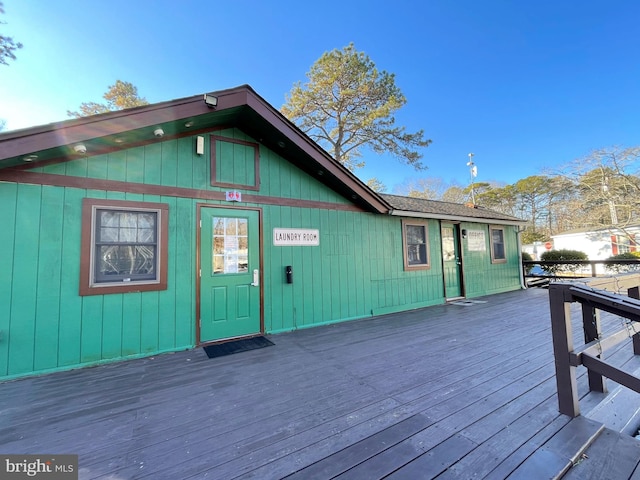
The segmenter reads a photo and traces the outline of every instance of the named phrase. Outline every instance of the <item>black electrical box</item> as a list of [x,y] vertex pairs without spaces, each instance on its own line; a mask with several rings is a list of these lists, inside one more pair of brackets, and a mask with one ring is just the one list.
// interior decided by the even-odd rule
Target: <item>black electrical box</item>
[[293,282],[292,266],[286,266],[285,269],[286,281],[288,284],[292,284]]

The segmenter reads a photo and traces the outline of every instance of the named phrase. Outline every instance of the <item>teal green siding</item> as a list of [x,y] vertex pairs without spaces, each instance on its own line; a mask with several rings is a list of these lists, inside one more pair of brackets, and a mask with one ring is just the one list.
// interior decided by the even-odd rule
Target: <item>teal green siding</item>
[[[0,270],[0,378],[11,378],[34,372],[44,372],[116,359],[189,348],[195,344],[195,244],[193,240],[195,203],[190,199],[93,191],[68,188],[0,183],[0,198],[5,208],[0,209],[0,222],[9,228],[0,229],[4,247],[1,264],[9,266]],[[155,292],[101,295],[80,297],[78,293],[80,254],[80,221],[82,197],[93,197],[169,203],[169,290]]]
[[499,293],[516,289],[520,287],[520,262],[517,239],[517,227],[508,225],[500,226],[504,231],[506,262],[500,263],[491,263],[491,250],[489,224],[462,223],[461,228],[469,230],[482,230],[485,234],[485,252],[469,251],[467,240],[463,240],[463,271],[465,290],[465,296],[469,298]]
[[[265,251],[264,255],[265,277],[265,328],[270,332],[278,332],[341,321],[349,319],[443,303],[442,272],[439,251],[432,251],[432,268],[428,270],[404,272],[401,220],[396,217],[350,212],[270,206],[264,206]],[[274,228],[315,228],[320,230],[320,245],[316,247],[284,247],[272,246],[271,232]],[[438,244],[438,229],[436,221],[430,221],[431,244]],[[288,265],[293,267],[294,281],[289,285],[284,280],[284,268]]]
[[[81,366],[194,347],[196,340],[196,215],[198,203],[229,205],[225,202],[204,202],[198,199],[0,182],[0,243],[3,247],[0,272],[0,379]],[[264,326],[268,334],[444,303],[444,294],[439,221],[429,219],[430,269],[404,271],[401,218],[387,215],[337,210],[276,205],[241,204],[262,209]],[[168,288],[162,291],[135,293],[79,296],[81,221],[82,199],[86,197],[167,203],[169,207]],[[187,137],[32,169],[44,173],[214,191],[225,190],[211,185],[208,140],[204,156],[195,155],[195,137]],[[260,146],[260,189],[257,195],[341,204],[351,202],[268,149]],[[491,265],[488,226],[469,223],[460,228],[486,228],[487,252],[468,252],[463,240],[465,294],[470,297],[519,288],[517,248],[515,228],[504,227],[508,262]],[[312,247],[274,247],[272,237],[273,228],[308,228],[320,231],[320,245]],[[235,147],[223,155],[241,155],[247,170],[252,163],[241,145],[229,144]],[[236,129],[214,133],[241,140],[255,141]],[[251,182],[242,169],[232,174],[233,181]],[[292,265],[294,282],[287,285],[283,268]]]
[[223,140],[215,141],[217,162],[216,175],[216,181],[222,183],[230,183],[238,185],[256,186],[255,163],[255,151],[253,146],[249,145],[228,142]]
[[[32,169],[35,172],[49,173],[92,178],[213,191],[221,191],[219,187],[211,186],[211,169],[209,159],[209,142],[205,140],[205,153],[201,156],[195,153],[195,137],[185,137],[180,139],[150,144],[143,146],[79,159]],[[351,202],[312,177],[302,174],[299,169],[270,150],[260,145],[260,195],[347,204]],[[256,142],[235,128],[218,132],[214,134],[249,142]],[[231,143],[218,142],[235,148],[227,149],[231,155],[238,154],[241,162],[248,163],[246,150],[236,150],[236,146],[254,152],[251,148]],[[232,172],[231,177],[243,182],[254,182],[248,177],[236,178],[240,174]],[[238,186],[239,191],[253,193]],[[253,168],[247,175],[253,175]],[[253,157],[251,157],[251,167],[253,167]],[[223,164],[231,163],[224,159]],[[223,181],[230,180],[224,176]]]

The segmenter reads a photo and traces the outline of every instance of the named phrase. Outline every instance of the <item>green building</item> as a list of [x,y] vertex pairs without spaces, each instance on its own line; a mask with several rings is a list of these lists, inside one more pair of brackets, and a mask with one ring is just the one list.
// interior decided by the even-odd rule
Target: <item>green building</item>
[[247,85],[224,91],[0,134],[0,380],[161,353],[262,333],[276,333],[439,304],[455,298],[469,298],[522,288],[518,232],[521,220],[475,207],[375,193],[339,164]]

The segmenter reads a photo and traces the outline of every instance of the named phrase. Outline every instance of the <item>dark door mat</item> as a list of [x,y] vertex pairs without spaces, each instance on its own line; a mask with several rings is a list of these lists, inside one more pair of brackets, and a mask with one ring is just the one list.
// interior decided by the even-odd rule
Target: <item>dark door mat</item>
[[248,338],[202,347],[209,358],[214,358],[228,355],[251,350],[258,349],[274,345],[274,343],[262,336]]

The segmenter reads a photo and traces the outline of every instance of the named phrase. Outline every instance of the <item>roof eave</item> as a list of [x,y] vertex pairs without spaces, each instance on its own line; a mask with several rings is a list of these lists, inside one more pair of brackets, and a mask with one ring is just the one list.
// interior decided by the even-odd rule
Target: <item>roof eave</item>
[[432,219],[445,220],[455,222],[462,222],[460,221],[468,222],[483,223],[501,225],[512,225],[517,226],[524,225],[528,222],[521,220],[516,220],[498,219],[487,217],[471,217],[433,213],[429,213],[412,211],[407,211],[394,209],[389,212],[389,214],[395,216],[414,218]]

